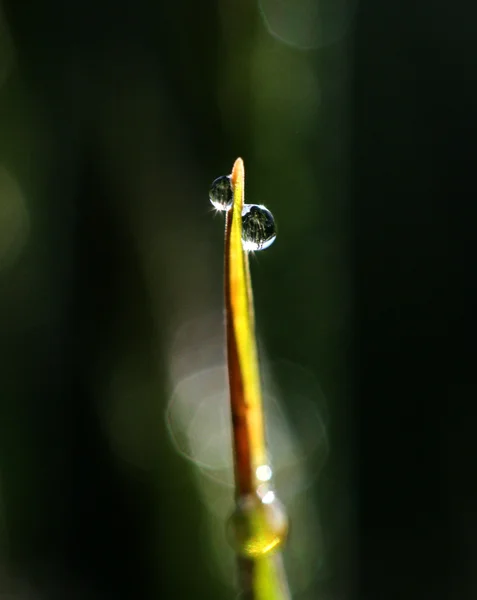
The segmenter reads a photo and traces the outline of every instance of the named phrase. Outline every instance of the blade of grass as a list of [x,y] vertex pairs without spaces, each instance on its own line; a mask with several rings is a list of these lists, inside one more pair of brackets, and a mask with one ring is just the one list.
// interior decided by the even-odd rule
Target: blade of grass
[[248,255],[242,249],[242,212],[244,201],[244,168],[242,159],[236,159],[232,173],[232,184],[234,195],[233,207],[227,214],[225,260],[225,297],[227,321],[227,343],[231,405],[235,446],[241,450],[234,454],[237,460],[236,467],[237,493],[241,495],[254,492],[255,468],[267,463],[258,362],[254,331],[253,305],[249,271]]
[[[227,348],[233,439],[233,447],[237,502],[242,498],[253,496],[258,499],[258,491],[263,482],[257,475],[257,468],[268,464],[258,357],[255,330],[252,291],[248,255],[242,248],[242,211],[244,203],[244,186],[245,178],[243,160],[238,158],[233,167],[231,178],[234,199],[232,209],[228,211],[226,219],[225,248],[225,296]],[[252,600],[286,600],[290,598],[280,553],[267,554],[265,545],[261,556],[250,558],[239,558],[239,572],[242,588],[246,598]],[[259,508],[257,513],[251,516],[251,520],[259,524],[260,531],[265,530],[269,525]],[[276,542],[273,529],[267,539]]]

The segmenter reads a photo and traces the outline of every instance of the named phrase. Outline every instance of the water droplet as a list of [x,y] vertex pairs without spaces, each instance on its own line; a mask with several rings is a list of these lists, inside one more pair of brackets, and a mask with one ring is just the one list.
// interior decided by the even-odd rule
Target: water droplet
[[263,205],[251,205],[245,204],[242,213],[242,240],[244,250],[251,251],[257,251],[266,249],[275,241],[277,232],[274,218],[271,212]]
[[288,519],[283,505],[278,500],[270,489],[261,499],[258,495],[250,494],[239,498],[235,509],[228,522],[228,539],[235,551],[242,556],[249,558],[256,558],[268,555],[282,547],[287,537],[288,529]]
[[233,193],[230,175],[219,177],[212,182],[209,192],[209,199],[215,208],[220,211],[227,211],[232,207],[233,201]]

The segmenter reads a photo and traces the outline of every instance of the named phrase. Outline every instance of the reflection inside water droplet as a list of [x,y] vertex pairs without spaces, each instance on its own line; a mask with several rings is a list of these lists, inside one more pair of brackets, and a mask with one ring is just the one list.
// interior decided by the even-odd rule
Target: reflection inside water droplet
[[271,212],[263,205],[251,205],[245,204],[242,213],[242,240],[244,250],[251,251],[257,251],[266,249],[276,240],[276,227],[274,218]]
[[212,182],[209,192],[209,198],[213,206],[219,211],[227,211],[232,207],[233,201],[233,193],[230,175],[219,177]]

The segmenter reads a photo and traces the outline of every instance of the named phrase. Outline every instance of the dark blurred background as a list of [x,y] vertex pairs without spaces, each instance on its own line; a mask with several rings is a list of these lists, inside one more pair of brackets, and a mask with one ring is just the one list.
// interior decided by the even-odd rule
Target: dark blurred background
[[[304,600],[475,598],[477,593],[477,517],[473,453],[475,381],[470,360],[454,358],[462,343],[450,341],[451,333],[465,333],[471,346],[473,272],[477,55],[475,27],[477,9],[444,2],[217,0],[213,2],[2,0],[0,22],[0,599],[236,598],[228,566],[234,558],[223,542],[222,521],[211,517],[218,487],[204,491],[199,458],[189,449],[191,461],[178,454],[166,415],[172,399],[206,401],[209,379],[187,396],[185,384],[222,362],[222,218],[212,213],[207,194],[212,179],[229,172],[237,155],[245,159],[248,201],[267,204],[278,222],[277,242],[251,259],[258,327],[263,356],[291,429],[277,446],[303,443],[299,420],[306,402],[316,408],[316,445],[311,433],[299,463],[302,486],[282,475],[281,488],[296,527],[286,559],[295,598]],[[187,416],[177,427],[188,430]]]

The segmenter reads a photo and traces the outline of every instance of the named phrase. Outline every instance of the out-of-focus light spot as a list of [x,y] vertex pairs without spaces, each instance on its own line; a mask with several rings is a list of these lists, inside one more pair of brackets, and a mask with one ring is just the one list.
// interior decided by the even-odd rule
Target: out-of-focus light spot
[[[233,468],[231,422],[226,368],[224,364],[196,372],[178,382],[175,388],[166,413],[166,418],[169,434],[177,451],[197,466],[203,473],[228,485],[233,485]],[[295,466],[303,459],[300,445],[289,428],[284,414],[275,395],[265,394],[264,405],[267,418],[267,434],[275,473],[286,467]],[[298,483],[296,477],[301,477],[299,468],[289,480],[294,482],[293,487]],[[266,468],[260,470],[257,476],[267,477],[269,474]],[[312,414],[316,425],[320,425],[319,416]]]
[[179,382],[175,389],[166,414],[168,430],[174,445],[177,451],[200,468],[202,472],[220,480],[225,484],[232,485],[233,478],[231,441],[232,443],[230,417],[228,403],[226,371],[224,365],[213,368],[205,369],[193,374]]
[[[233,468],[231,422],[227,375],[224,350],[223,315],[219,312],[188,323],[181,328],[171,347],[169,368],[173,390],[166,411],[166,425],[176,451],[195,465],[203,475],[229,486],[233,486]],[[316,473],[320,470],[328,451],[328,442],[325,424],[321,414],[321,391],[311,375],[304,369],[281,361],[278,370],[284,386],[277,385],[273,375],[265,370],[266,361],[262,360],[264,383],[264,404],[267,434],[272,465],[258,465],[255,475],[259,481],[268,481],[274,471],[276,481],[284,480],[287,493],[292,493],[309,485]],[[301,436],[297,438],[289,422],[289,416],[293,417],[292,421]],[[279,397],[286,397],[288,401],[285,412]]]
[[269,465],[262,465],[256,468],[256,476],[258,480],[265,482],[270,480],[272,475],[272,470]]
[[355,10],[356,0],[259,0],[259,8],[266,28],[273,37],[286,44],[303,50],[319,48],[335,42],[344,35]]
[[0,166],[0,269],[3,269],[11,265],[16,259],[26,244],[30,227],[30,221],[29,216],[24,199],[18,184],[4,167]]
[[13,49],[13,45],[4,16],[1,1],[0,2],[0,88],[9,75],[13,62],[14,53]]
[[[197,468],[193,471],[205,512],[214,560],[213,574],[220,575],[223,583],[231,583],[235,560],[224,533],[224,522],[234,506],[231,422],[224,344],[224,323],[222,310],[184,324],[177,333],[169,349],[169,371],[171,379],[171,398],[166,410],[166,423],[169,435],[176,450]],[[268,363],[261,351],[266,426],[271,464],[257,465],[255,474],[258,481],[263,481],[257,489],[259,501],[268,508],[273,506],[280,500],[285,506],[294,529],[300,529],[301,539],[290,540],[285,553],[291,559],[291,568],[287,569],[292,591],[297,592],[306,589],[316,575],[316,564],[321,563],[323,550],[319,517],[310,495],[300,493],[316,479],[325,461],[328,449],[325,402],[321,390],[312,373],[301,367],[282,361],[274,368],[267,368]],[[271,479],[273,469],[273,491],[267,482]]]

